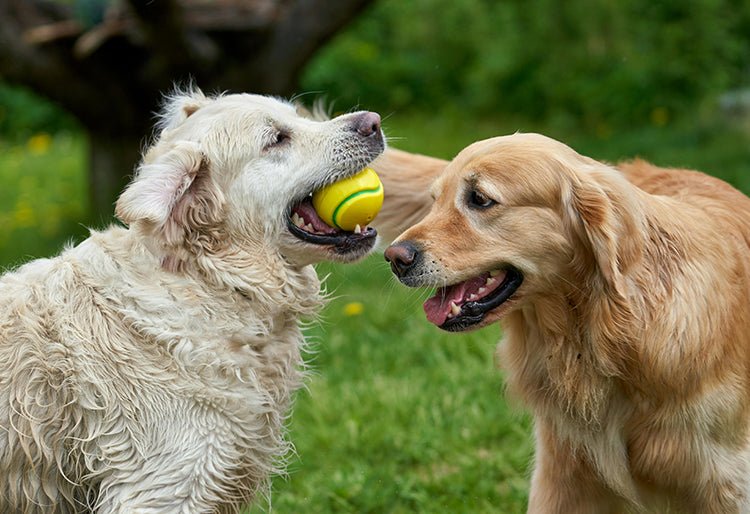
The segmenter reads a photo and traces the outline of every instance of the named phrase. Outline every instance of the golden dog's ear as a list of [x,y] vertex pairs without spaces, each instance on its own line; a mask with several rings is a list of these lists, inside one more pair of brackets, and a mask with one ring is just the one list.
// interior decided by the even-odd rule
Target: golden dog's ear
[[564,202],[567,212],[568,223],[595,260],[599,273],[612,290],[621,296],[625,296],[626,292],[623,281],[623,274],[642,254],[641,235],[636,228],[640,214],[631,195],[631,186],[615,170],[607,168],[589,173],[577,174],[572,180],[564,196]]
[[198,230],[218,222],[224,199],[222,194],[210,178],[208,161],[201,151],[198,143],[181,141],[157,157],[151,162],[140,164],[135,178],[118,199],[115,211],[118,218],[128,225],[140,222],[152,232],[161,234],[169,245],[178,244],[184,237],[185,232]]

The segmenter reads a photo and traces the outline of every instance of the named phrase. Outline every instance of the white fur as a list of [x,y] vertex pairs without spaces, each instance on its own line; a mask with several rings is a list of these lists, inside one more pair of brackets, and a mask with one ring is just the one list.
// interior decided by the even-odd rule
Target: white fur
[[[352,125],[355,113],[321,123],[298,116],[293,106],[279,100],[251,95],[229,95],[210,99],[198,92],[174,94],[163,111],[159,135],[144,157],[133,182],[117,202],[117,214],[130,228],[110,227],[52,259],[35,260],[0,278],[0,512],[236,512],[267,487],[269,474],[283,470],[283,459],[290,446],[283,433],[292,393],[302,384],[300,319],[313,316],[322,305],[318,278],[309,263],[334,257],[330,251],[301,243],[285,230],[288,203],[335,176],[359,169],[380,152],[364,145]],[[279,130],[290,134],[288,142],[274,145]]]

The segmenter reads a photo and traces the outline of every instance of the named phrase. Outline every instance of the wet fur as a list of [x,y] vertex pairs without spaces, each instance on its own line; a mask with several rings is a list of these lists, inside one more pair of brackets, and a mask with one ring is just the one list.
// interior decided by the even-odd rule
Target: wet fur
[[[422,284],[453,283],[509,263],[524,272],[525,281],[512,300],[487,316],[487,323],[502,320],[504,335],[497,356],[507,375],[509,392],[530,407],[535,420],[536,454],[530,494],[529,513],[561,513],[658,512],[729,513],[750,511],[750,199],[722,181],[694,171],[660,168],[640,160],[609,166],[578,154],[565,145],[542,136],[519,134],[475,143],[460,153],[435,181],[436,200],[428,216],[397,239],[416,243],[424,252],[424,262],[414,274]],[[499,202],[495,209],[481,212],[466,208],[466,191],[475,185]],[[414,166],[420,184],[435,170]]]
[[[290,446],[283,434],[294,391],[301,387],[303,375],[301,321],[312,319],[323,305],[318,278],[310,263],[333,257],[324,250],[311,249],[289,235],[284,222],[288,203],[333,173],[363,166],[379,153],[360,141],[350,124],[356,113],[323,122],[302,119],[287,102],[253,95],[230,95],[208,98],[196,91],[174,94],[165,105],[157,136],[146,152],[133,181],[118,200],[116,214],[129,227],[113,226],[52,258],[33,261],[0,276],[0,513],[122,512],[235,512],[268,489],[270,474],[282,471]],[[290,130],[294,141],[274,145],[278,127]]]

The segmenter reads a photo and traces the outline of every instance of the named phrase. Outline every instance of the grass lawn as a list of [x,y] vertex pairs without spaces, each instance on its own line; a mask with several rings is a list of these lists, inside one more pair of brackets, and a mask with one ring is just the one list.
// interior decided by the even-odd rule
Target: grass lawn
[[36,257],[46,256],[59,251],[66,242],[83,239],[87,231],[82,224],[87,218],[88,205],[86,187],[87,181],[84,169],[84,139],[79,135],[61,134],[53,136],[46,134],[36,134],[24,144],[11,144],[0,140],[0,269],[11,267]]
[[[428,293],[404,288],[393,279],[379,254],[362,263],[349,266],[320,265],[332,299],[320,318],[307,331],[311,342],[309,388],[299,394],[289,428],[298,453],[290,458],[288,476],[274,479],[273,510],[280,513],[439,513],[524,512],[526,503],[528,474],[532,453],[529,419],[520,410],[511,408],[503,395],[503,381],[493,357],[499,326],[464,335],[443,334],[425,321],[420,304]],[[84,145],[81,138],[62,135],[18,145],[0,145],[0,266],[10,267],[31,256],[47,255],[56,252],[67,238],[82,238],[81,220],[86,219],[84,160]],[[697,167],[726,179],[745,191],[750,191],[750,149],[747,133],[705,122],[686,126],[647,127],[617,133],[603,127],[595,137],[560,127],[547,127],[544,131],[592,157],[613,161],[638,155],[662,165]],[[386,117],[384,124],[394,146],[448,158],[471,141],[499,134],[543,129],[509,120],[478,123],[453,116],[398,117]],[[249,512],[264,512],[263,505]]]
[[508,512],[522,512],[526,498],[526,473],[531,453],[528,421],[517,411],[513,412],[502,398],[502,380],[492,361],[499,330],[497,326],[460,337],[442,333],[424,321],[420,304],[426,293],[403,288],[392,278],[380,254],[360,264],[346,267],[320,266],[319,271],[330,274],[326,283],[333,297],[321,320],[308,331],[316,349],[310,358],[313,371],[308,390],[300,394],[290,428],[299,454],[291,463],[289,478],[275,480],[273,506],[277,512],[359,513],[464,512],[488,512],[500,502]]

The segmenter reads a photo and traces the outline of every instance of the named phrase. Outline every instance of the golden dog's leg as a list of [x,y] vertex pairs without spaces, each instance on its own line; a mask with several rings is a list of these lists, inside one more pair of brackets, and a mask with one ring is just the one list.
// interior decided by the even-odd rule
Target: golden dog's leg
[[430,189],[433,182],[449,162],[426,156],[389,148],[371,165],[379,175],[384,186],[384,202],[382,210],[372,224],[377,229],[381,239],[381,247],[387,246],[402,232],[422,219],[430,209],[433,202]]
[[531,485],[528,509],[528,514],[614,514],[623,512],[622,502],[602,485],[595,473],[587,463],[582,452],[574,452],[570,445],[561,441],[545,427],[538,424],[536,430],[536,448],[535,465]]

